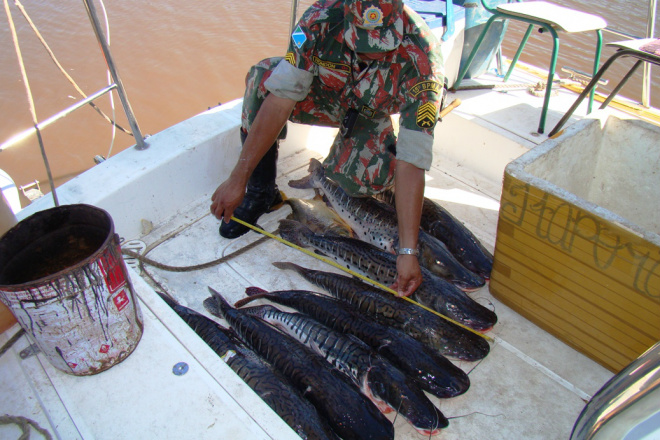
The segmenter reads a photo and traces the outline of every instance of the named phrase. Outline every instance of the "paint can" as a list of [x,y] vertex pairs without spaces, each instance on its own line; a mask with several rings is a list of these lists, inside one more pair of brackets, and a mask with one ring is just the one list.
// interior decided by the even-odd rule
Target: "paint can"
[[112,218],[105,210],[89,205],[78,204],[61,206],[38,212],[18,223],[0,239],[0,300],[7,306],[53,366],[66,373],[83,376],[99,373],[124,360],[137,346],[143,331],[143,319],[121,253],[119,238],[115,233]]

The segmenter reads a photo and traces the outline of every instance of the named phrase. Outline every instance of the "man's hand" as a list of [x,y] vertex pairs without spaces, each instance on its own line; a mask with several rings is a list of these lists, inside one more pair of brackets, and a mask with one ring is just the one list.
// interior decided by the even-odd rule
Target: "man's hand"
[[[395,179],[395,201],[398,223],[399,241],[399,248],[417,248],[424,191],[424,170],[402,160],[397,160]],[[409,296],[418,288],[422,281],[421,271],[417,256],[411,255],[399,255],[397,259],[397,280],[394,285],[400,296]]]
[[212,197],[211,212],[217,219],[224,219],[225,223],[229,223],[234,211],[241,203],[244,197],[248,181],[256,166],[276,140],[278,135],[286,123],[297,101],[269,94],[265,99],[256,116],[249,134],[244,143],[237,163],[231,173],[230,177],[217,188]]
[[212,196],[212,202],[210,208],[211,212],[216,218],[220,220],[224,219],[225,223],[229,223],[234,211],[241,203],[244,197],[245,193],[246,184],[240,179],[230,176],[231,177],[221,184],[215,191]]
[[397,279],[391,287],[398,292],[398,296],[409,296],[422,284],[422,276],[417,257],[413,255],[399,255],[397,259]]

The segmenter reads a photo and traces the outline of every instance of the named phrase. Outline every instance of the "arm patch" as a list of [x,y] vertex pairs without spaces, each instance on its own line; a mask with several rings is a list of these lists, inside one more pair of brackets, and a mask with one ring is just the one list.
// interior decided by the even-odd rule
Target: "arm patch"
[[442,87],[437,81],[425,80],[427,81],[421,81],[411,88],[409,92],[413,97],[417,98],[420,94],[424,92],[429,91],[437,93],[441,93]]

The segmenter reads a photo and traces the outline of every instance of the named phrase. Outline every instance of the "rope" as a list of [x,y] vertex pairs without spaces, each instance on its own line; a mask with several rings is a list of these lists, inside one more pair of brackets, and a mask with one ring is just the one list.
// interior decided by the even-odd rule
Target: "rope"
[[49,181],[51,187],[51,191],[55,206],[59,206],[59,205],[51,169],[48,161],[40,131],[38,127],[38,122],[33,98],[21,52],[15,27],[7,0],[4,0],[4,4],[15,49],[18,59],[18,61],[25,87],[30,111],[37,136],[43,159],[46,169]]
[[[162,270],[173,272],[187,272],[201,270],[209,268],[226,262],[235,257],[237,257],[267,240],[268,237],[262,237],[257,240],[245,246],[230,254],[208,262],[190,266],[172,266],[161,263],[151,259],[145,256],[147,252],[144,254],[139,254],[133,251],[126,249],[122,249],[123,254],[137,259],[142,263],[155,267]],[[274,233],[278,233],[277,229]]]
[[32,420],[25,417],[19,416],[14,416],[7,415],[3,416],[0,416],[0,425],[17,424],[22,431],[22,433],[18,440],[30,440],[30,426],[31,426],[42,435],[45,439],[49,440],[53,439],[51,435],[46,429],[40,427],[38,423]]
[[[74,80],[66,71],[60,63],[40,32],[34,24],[27,12],[19,0],[14,0],[15,4],[18,8],[51,58],[60,71],[82,97],[87,99],[87,96],[77,84]],[[132,136],[132,133],[128,130],[118,125],[114,120],[109,117],[94,103],[90,101],[89,105],[93,107],[105,120],[115,127],[119,129],[127,134]]]

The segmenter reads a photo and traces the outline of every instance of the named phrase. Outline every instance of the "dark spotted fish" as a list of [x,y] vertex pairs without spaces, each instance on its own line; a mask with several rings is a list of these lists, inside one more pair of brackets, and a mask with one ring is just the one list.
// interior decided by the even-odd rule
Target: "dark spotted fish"
[[290,198],[284,201],[291,207],[293,219],[304,224],[317,233],[331,233],[337,235],[350,237],[352,234],[350,227],[345,223],[343,219],[320,198],[306,199],[294,198]]
[[[398,225],[396,212],[393,207],[371,197],[353,197],[348,194],[338,185],[331,180],[325,177],[324,170],[320,162],[312,159],[310,166],[310,174],[305,178],[295,181],[290,181],[289,185],[295,188],[315,188],[322,192],[328,202],[339,215],[349,225],[356,237],[394,255],[398,246]],[[419,263],[436,275],[445,279],[466,290],[473,290],[485,285],[485,279],[465,268],[452,254],[443,243],[420,229],[418,241],[420,250]]]
[[[428,198],[424,198],[421,221],[421,228],[425,231],[445,244],[450,251],[464,267],[486,279],[490,278],[493,262],[493,256],[465,225],[439,204]],[[394,207],[394,192],[388,191],[376,197]]]
[[176,304],[169,299],[160,295],[168,304],[227,364],[263,400],[302,438],[310,440],[314,439],[323,440],[338,439],[325,420],[321,419],[313,405],[308,401],[277,371],[262,360],[240,340],[233,330],[224,328],[208,318],[186,307]]
[[263,305],[243,309],[246,313],[259,318],[294,338],[324,358],[335,368],[342,372],[368,397],[385,413],[395,410],[407,420],[415,429],[426,435],[432,435],[448,425],[448,421],[419,388],[399,370],[382,358],[360,339],[335,331],[304,314],[284,312],[270,305]]
[[308,281],[322,288],[335,297],[351,305],[357,310],[365,314],[371,315],[383,324],[397,328],[421,342],[431,347],[446,356],[468,361],[474,361],[482,359],[489,353],[490,347],[485,339],[473,333],[404,300],[353,278],[333,273],[306,269],[292,263],[273,263],[279,268],[295,271]]
[[247,345],[270,363],[279,371],[315,406],[317,410],[329,423],[335,433],[345,440],[362,439],[394,439],[394,429],[390,421],[351,383],[334,370],[319,356],[289,336],[281,333],[262,321],[248,315],[242,311],[231,307],[219,293],[209,287],[213,297],[203,301],[210,313],[218,313],[224,318]]
[[[280,235],[285,239],[302,247],[312,247],[318,252],[336,260],[349,269],[362,274],[379,283],[386,285],[392,285],[396,279],[396,256],[383,251],[367,243],[357,239],[329,235],[315,234],[305,226],[292,220],[280,220]],[[475,301],[454,285],[432,274],[427,270],[421,267],[423,279],[421,284],[411,297],[419,303],[468,327],[481,331],[486,331],[492,328],[498,319],[495,313]]]
[[[348,304],[335,298],[309,291],[293,290],[269,292],[253,287],[245,290],[249,297],[236,303],[237,308],[257,299],[265,299],[297,310],[338,331],[355,336],[366,343],[417,383],[422,389],[440,398],[450,398],[464,393],[469,389],[470,381],[466,373],[437,352],[405,333],[392,327],[379,323],[365,314],[361,314]],[[286,268],[293,263],[273,263],[280,268]]]

